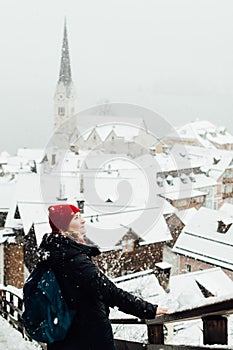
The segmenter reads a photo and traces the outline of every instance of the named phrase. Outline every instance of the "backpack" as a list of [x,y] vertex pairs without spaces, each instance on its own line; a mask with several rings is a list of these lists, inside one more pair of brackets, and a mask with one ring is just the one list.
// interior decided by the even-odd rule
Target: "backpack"
[[31,338],[39,342],[48,343],[64,339],[71,324],[76,311],[69,309],[62,295],[60,287],[54,273],[51,268],[46,268],[38,264],[31,273],[25,283],[23,289],[24,311],[22,315],[22,322],[27,332]]

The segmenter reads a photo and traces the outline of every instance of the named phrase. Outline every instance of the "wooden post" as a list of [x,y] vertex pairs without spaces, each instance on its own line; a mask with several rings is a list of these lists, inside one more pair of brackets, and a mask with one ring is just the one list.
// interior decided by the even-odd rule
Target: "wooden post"
[[24,334],[24,328],[22,323],[22,319],[21,317],[23,310],[23,301],[22,299],[18,297],[17,300],[17,309],[18,307],[17,316],[18,330],[23,336]]
[[155,325],[149,325],[147,326],[148,330],[148,336],[149,344],[164,344],[164,339],[163,324],[157,324]]
[[14,316],[14,298],[13,294],[9,292],[10,300],[9,304],[10,306],[10,313],[9,311],[10,315]]
[[6,292],[5,290],[1,290],[1,313],[4,318],[7,319],[7,305],[6,296]]
[[228,341],[227,320],[227,318],[223,316],[214,315],[216,316],[207,316],[202,318],[203,324],[203,344],[205,345],[210,344],[208,345],[218,344],[227,345]]

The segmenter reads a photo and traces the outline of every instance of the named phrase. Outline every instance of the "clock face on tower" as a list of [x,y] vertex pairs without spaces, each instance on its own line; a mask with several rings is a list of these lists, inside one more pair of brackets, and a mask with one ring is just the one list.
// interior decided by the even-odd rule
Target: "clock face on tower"
[[58,96],[58,100],[60,101],[64,100],[64,95],[61,93],[59,93]]

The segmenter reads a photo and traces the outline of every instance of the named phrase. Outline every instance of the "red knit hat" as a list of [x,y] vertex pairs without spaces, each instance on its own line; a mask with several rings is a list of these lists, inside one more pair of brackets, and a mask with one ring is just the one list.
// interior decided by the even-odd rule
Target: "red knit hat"
[[63,231],[67,231],[69,225],[75,213],[80,212],[80,209],[73,205],[69,204],[62,204],[60,205],[55,205],[51,206],[48,208],[49,212],[49,223],[52,229],[53,234],[54,233],[58,233],[62,230]]

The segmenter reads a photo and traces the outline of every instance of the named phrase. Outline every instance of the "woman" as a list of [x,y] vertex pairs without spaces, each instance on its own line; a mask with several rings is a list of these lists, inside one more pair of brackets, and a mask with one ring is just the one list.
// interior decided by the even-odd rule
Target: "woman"
[[48,350],[115,350],[111,324],[109,320],[109,307],[117,306],[122,311],[143,319],[152,319],[157,315],[166,313],[167,309],[159,309],[157,306],[147,302],[119,288],[104,275],[96,266],[90,258],[101,253],[96,247],[86,245],[83,236],[85,233],[85,220],[81,217],[79,209],[72,205],[66,204],[49,206],[49,222],[52,229],[52,233],[44,235],[40,248],[40,259],[43,263],[52,268],[59,282],[64,297],[69,307],[77,310],[76,315],[68,332],[64,340],[48,344]]

